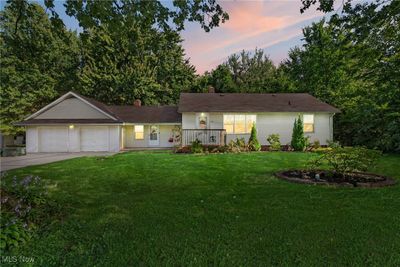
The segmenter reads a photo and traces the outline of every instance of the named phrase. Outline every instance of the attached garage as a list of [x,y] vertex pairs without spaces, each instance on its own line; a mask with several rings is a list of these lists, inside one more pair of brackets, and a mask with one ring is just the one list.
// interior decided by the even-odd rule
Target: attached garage
[[120,150],[120,126],[116,125],[109,125],[105,126],[99,125],[88,126],[84,125],[46,126],[31,126],[27,126],[27,152],[31,153],[34,152],[104,152],[106,151],[115,152]]
[[27,153],[48,152],[106,152],[104,151],[116,152],[120,150],[120,139],[122,122],[111,112],[107,106],[95,100],[87,98],[72,92],[69,92],[47,106],[30,116],[18,125],[26,126],[26,149]]

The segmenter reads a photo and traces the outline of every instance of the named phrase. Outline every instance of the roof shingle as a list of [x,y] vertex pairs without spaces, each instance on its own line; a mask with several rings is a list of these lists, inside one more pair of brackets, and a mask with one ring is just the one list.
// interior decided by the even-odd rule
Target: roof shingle
[[132,106],[126,105],[128,106],[108,106],[110,110],[120,118],[123,122],[134,123],[181,123],[181,114],[177,112],[178,106],[143,106],[137,107],[132,105]]
[[178,112],[182,113],[183,112],[319,112],[340,113],[340,110],[332,106],[317,99],[309,94],[303,93],[287,93],[265,94],[228,93],[182,93],[180,96]]

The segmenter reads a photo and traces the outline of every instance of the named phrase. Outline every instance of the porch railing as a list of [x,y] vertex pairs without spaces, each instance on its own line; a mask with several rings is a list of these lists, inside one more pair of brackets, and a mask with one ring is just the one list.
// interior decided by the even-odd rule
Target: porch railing
[[187,146],[197,139],[198,140],[200,140],[203,145],[225,145],[226,143],[226,130],[224,129],[182,129],[182,146]]

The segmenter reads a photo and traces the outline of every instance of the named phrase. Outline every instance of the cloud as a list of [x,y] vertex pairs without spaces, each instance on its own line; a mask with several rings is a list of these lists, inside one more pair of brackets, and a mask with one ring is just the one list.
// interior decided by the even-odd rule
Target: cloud
[[[288,40],[301,35],[301,29],[306,25],[321,18],[322,13],[313,10],[309,10],[303,14],[299,14],[300,2],[288,1],[270,1],[264,2],[256,1],[235,2],[221,2],[221,4],[230,16],[230,20],[209,32],[205,33],[195,25],[190,25],[183,34],[184,40],[184,46],[191,59],[192,64],[196,66],[199,73],[210,70],[223,61],[231,54],[243,50],[252,50],[257,47],[265,47],[274,45]],[[287,51],[281,52],[277,50],[276,53],[282,55],[287,53]]]

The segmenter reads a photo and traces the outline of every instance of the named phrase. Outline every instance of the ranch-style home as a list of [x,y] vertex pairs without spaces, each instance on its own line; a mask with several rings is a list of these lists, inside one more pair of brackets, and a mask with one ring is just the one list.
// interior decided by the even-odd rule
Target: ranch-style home
[[188,145],[198,138],[203,144],[216,145],[222,145],[238,137],[243,137],[248,140],[254,122],[258,132],[258,139],[262,145],[268,145],[266,137],[271,134],[279,134],[283,145],[290,142],[294,120],[300,115],[303,119],[305,134],[310,137],[311,141],[319,140],[322,145],[333,138],[333,116],[340,111],[308,94],[298,93],[272,94],[210,93],[181,93],[178,106],[142,106],[140,100],[136,100],[132,105],[119,106],[107,105],[93,99],[85,97],[73,92],[69,92],[15,125],[26,126],[26,149],[28,153],[43,152],[117,151],[133,148],[165,148],[180,145]]

